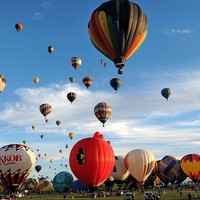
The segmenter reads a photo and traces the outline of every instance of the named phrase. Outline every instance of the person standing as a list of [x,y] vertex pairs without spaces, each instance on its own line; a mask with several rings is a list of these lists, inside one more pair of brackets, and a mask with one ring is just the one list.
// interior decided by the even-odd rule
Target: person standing
[[192,198],[190,193],[188,193],[187,197],[188,195],[188,200],[191,200]]
[[66,200],[66,194],[64,194],[63,197],[64,200]]

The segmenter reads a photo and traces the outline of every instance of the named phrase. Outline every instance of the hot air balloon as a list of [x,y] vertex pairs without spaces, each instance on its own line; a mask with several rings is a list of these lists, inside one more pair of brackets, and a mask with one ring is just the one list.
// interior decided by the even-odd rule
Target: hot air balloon
[[62,149],[60,149],[59,152],[62,153]]
[[51,113],[52,109],[52,106],[48,104],[45,103],[45,104],[40,105],[40,109],[39,107],[41,113],[43,114],[45,120],[46,120],[46,116]]
[[23,140],[23,144],[26,144],[26,140]]
[[111,104],[109,104],[105,102],[101,102],[95,105],[97,106],[94,107],[94,111],[95,115],[97,118],[103,125],[103,127],[105,123],[111,115],[112,113],[112,109],[110,105]]
[[67,95],[67,99],[72,103],[76,98],[76,94],[73,92],[69,92]]
[[162,175],[163,176],[170,181],[174,179],[177,179],[178,177],[179,172],[180,168],[180,165],[177,159],[172,156],[168,155],[164,156],[160,161],[158,167],[159,165],[159,173],[158,177],[159,176],[161,172]]
[[71,65],[75,68],[75,70],[82,64],[82,60],[78,57],[72,57],[70,61]]
[[59,120],[58,121],[57,119],[56,124],[58,127],[61,123],[61,121]]
[[68,148],[68,144],[67,145],[66,143],[65,148]]
[[198,154],[188,154],[184,156],[183,156],[180,162],[180,165],[184,173],[195,183],[200,179],[200,155]]
[[87,89],[91,86],[93,82],[93,78],[90,76],[85,76],[83,79],[83,83],[87,88]]
[[39,78],[37,77],[36,77],[33,79],[35,84],[37,84],[39,82]]
[[69,190],[73,182],[73,177],[71,173],[65,171],[61,171],[63,172],[59,172],[56,176],[55,175],[52,182],[55,190],[60,192],[64,192],[66,189],[67,187]]
[[125,165],[126,167],[133,177],[137,179],[140,185],[143,185],[145,181],[151,173],[154,168],[155,164],[156,161],[154,156],[153,153],[148,150],[142,149],[136,149],[127,153],[124,159]]
[[44,135],[40,135],[40,138],[43,139],[44,137]]
[[73,139],[75,135],[73,132],[70,132],[68,136],[69,136],[70,139]]
[[75,80],[75,78],[74,77],[70,77],[69,79],[71,83],[72,81],[72,84]]
[[115,156],[115,165],[112,173],[111,176],[114,180],[124,181],[129,175],[130,173],[127,169],[124,163],[124,160],[125,156]]
[[35,130],[36,128],[36,126],[34,125],[32,125],[32,129]]
[[19,23],[18,22],[15,26],[15,27],[18,32],[22,31],[23,27],[23,25]]
[[41,165],[37,165],[36,164],[35,169],[38,173],[41,171],[42,167]]
[[73,173],[77,178],[79,180],[84,184],[92,188],[100,185],[109,177],[113,170],[115,162],[114,156],[114,152],[111,146],[104,140],[104,136],[98,132],[96,132],[93,136],[92,138],[86,138],[79,141],[75,144],[71,150],[69,158],[69,161],[70,167]]
[[12,192],[16,191],[20,184],[25,181],[25,180],[32,170],[35,164],[36,160],[35,154],[33,152],[29,147],[21,144],[10,144],[0,148],[0,158],[1,156],[0,165],[0,178],[6,187],[7,188],[9,188]]
[[2,75],[0,75],[0,92],[1,94],[4,89],[6,85],[6,80],[4,76]]
[[49,192],[53,191],[54,187],[53,189],[53,184],[50,182],[46,180],[43,180],[39,181],[39,182],[37,186],[36,190],[40,192]]
[[117,78],[114,78],[110,80],[110,84],[112,88],[116,91],[118,90],[122,83],[121,79]]
[[163,88],[161,91],[161,95],[168,100],[169,97],[171,93],[171,89],[169,88]]
[[29,190],[31,192],[36,192],[36,187],[38,184],[37,180],[33,178],[27,178],[22,184],[20,188],[20,190],[23,190],[21,191],[25,190]]
[[54,47],[52,46],[48,46],[48,51],[50,54],[54,52]]
[[141,45],[145,39],[147,34],[147,30],[148,22],[147,18],[145,14],[138,5],[130,1],[118,0],[111,0],[102,4],[96,9],[92,12],[91,18],[88,24],[88,32],[93,45],[95,46],[95,48],[108,58],[113,61],[118,69],[118,74],[122,74],[125,63],[136,51]]

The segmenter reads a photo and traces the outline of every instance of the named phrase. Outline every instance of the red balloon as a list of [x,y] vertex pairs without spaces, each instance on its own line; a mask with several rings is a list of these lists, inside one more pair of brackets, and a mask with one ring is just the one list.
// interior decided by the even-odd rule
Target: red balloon
[[103,135],[98,132],[96,132],[93,136],[92,138],[86,138],[81,140],[74,145],[70,153],[69,159],[69,163],[72,171],[73,173],[77,178],[79,180],[84,184],[90,187],[94,187],[99,186],[109,177],[113,170],[115,162],[114,153],[114,152],[111,146],[104,139]]

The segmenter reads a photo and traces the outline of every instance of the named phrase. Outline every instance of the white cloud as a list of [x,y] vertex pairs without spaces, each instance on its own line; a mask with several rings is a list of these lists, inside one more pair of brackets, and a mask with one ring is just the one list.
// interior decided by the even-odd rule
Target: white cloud
[[38,12],[36,13],[34,13],[31,18],[33,20],[38,20],[43,18],[43,14],[42,14]]
[[[197,86],[200,85],[199,71],[190,71],[182,73],[177,73],[161,76],[164,74],[157,74],[156,78],[149,78],[150,85],[141,91],[137,90],[131,94],[130,91],[116,94],[111,92],[86,90],[88,89],[75,83],[71,84],[54,84],[44,87],[30,88],[19,88],[15,91],[17,102],[6,102],[4,108],[0,111],[1,135],[4,140],[3,144],[13,142],[17,143],[26,138],[28,146],[33,147],[35,152],[39,145],[43,148],[42,152],[49,152],[49,146],[52,149],[58,149],[65,146],[65,143],[69,143],[69,148],[65,154],[66,162],[68,162],[69,153],[72,146],[81,139],[87,137],[92,137],[95,132],[98,131],[103,134],[106,141],[109,139],[116,155],[124,155],[132,149],[143,148],[152,151],[157,159],[163,158],[166,154],[179,158],[185,154],[197,151],[199,144],[197,143],[199,136],[199,116],[198,111],[200,110],[199,97],[200,92]],[[109,102],[112,108],[112,115],[103,127],[94,114],[94,106],[101,101]],[[169,80],[172,93],[168,102],[160,95],[162,80],[160,85],[153,83],[164,78]],[[50,121],[45,124],[44,119],[39,110],[39,106],[44,103],[50,103],[53,108],[51,113],[47,117]],[[48,160],[51,156],[58,162],[63,162],[58,151],[54,151],[44,160]],[[77,94],[76,100],[71,104],[66,97],[67,93],[73,91]],[[75,137],[72,141],[68,137],[68,132],[75,132]],[[55,125],[56,120],[61,120],[61,126]],[[33,124],[38,127],[33,131],[31,127]],[[41,133],[45,136],[42,142],[40,137]],[[191,118],[186,116],[193,114]],[[13,136],[7,138],[6,135]]]
[[40,4],[40,6],[44,8],[48,8],[52,6],[50,2],[46,1],[42,1]]
[[164,33],[172,35],[185,35],[193,33],[195,31],[192,29],[181,29],[171,28],[167,28],[165,29],[161,29],[165,32]]

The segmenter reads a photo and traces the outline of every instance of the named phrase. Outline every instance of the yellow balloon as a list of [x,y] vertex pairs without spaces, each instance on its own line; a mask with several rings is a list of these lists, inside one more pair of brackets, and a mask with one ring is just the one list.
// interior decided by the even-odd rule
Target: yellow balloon
[[39,82],[39,78],[35,77],[34,79],[34,83],[37,84]]
[[69,135],[70,139],[73,139],[75,134],[72,132],[70,132]]

